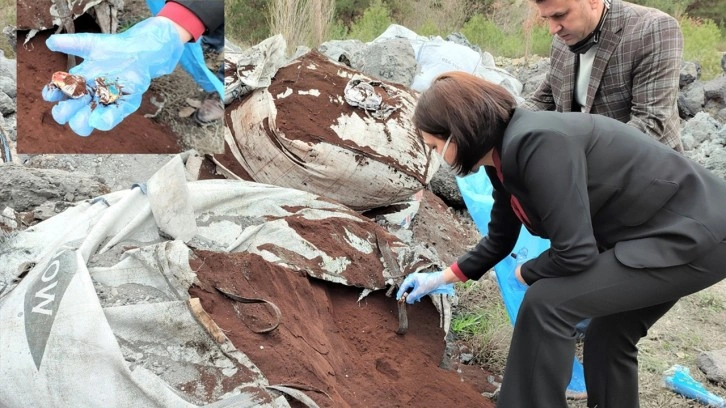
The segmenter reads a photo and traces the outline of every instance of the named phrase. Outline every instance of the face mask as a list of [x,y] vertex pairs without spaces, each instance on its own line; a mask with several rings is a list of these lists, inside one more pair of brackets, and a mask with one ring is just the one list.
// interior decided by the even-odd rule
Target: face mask
[[602,27],[604,24],[605,18],[610,8],[610,0],[605,0],[603,13],[595,30],[590,33],[587,37],[569,47],[571,52],[579,54],[583,54],[590,50],[594,46],[599,43],[600,36]]
[[440,154],[441,158],[444,159],[447,149],[452,138],[451,134],[447,139],[443,148]]

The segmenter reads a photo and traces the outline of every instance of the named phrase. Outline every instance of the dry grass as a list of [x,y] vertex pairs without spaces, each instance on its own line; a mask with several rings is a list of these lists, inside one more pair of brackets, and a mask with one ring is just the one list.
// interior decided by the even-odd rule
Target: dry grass
[[281,33],[288,44],[288,51],[293,50],[300,45],[315,47],[324,41],[332,24],[334,13],[334,0],[275,0],[270,3],[270,31],[274,34]]
[[438,33],[445,35],[451,32],[458,31],[463,25],[470,13],[470,2],[466,0],[405,0],[398,2],[397,7],[402,11],[400,17],[400,24],[405,26],[417,32],[424,31],[429,31],[433,28]]
[[[688,367],[693,378],[701,383],[710,391],[722,397],[726,396],[726,389],[710,383],[696,365],[696,358],[701,351],[726,349],[726,280],[718,284],[680,300],[668,313],[651,328],[647,336],[639,343],[640,403],[641,408],[685,408],[702,406],[692,400],[686,399],[663,387],[661,373],[676,363]],[[476,362],[496,374],[502,375],[512,331],[508,320],[502,319],[503,310],[501,295],[490,273],[478,282],[456,287],[460,299],[457,314],[474,312],[485,313],[494,318],[486,331],[467,338],[465,343],[474,351]],[[569,408],[586,408],[586,401],[570,401]]]
[[[16,26],[16,0],[0,0],[0,31],[7,26]],[[5,56],[9,58],[15,58],[15,53],[11,46],[7,37],[0,33],[0,48],[4,53]]]
[[509,343],[512,335],[512,328],[504,306],[503,300],[492,272],[489,272],[478,281],[471,281],[466,284],[457,284],[457,294],[459,298],[459,303],[456,313],[458,315],[481,314],[487,320],[485,329],[467,336],[466,341],[475,357],[475,361],[485,367],[492,372],[501,374],[504,370],[507,356]]

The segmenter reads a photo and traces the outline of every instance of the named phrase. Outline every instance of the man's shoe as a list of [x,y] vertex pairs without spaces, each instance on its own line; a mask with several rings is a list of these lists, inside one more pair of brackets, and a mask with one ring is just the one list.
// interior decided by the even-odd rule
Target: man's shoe
[[197,123],[201,125],[206,125],[214,121],[223,119],[224,113],[224,105],[216,91],[207,95],[203,100],[201,105],[194,114],[194,118]]

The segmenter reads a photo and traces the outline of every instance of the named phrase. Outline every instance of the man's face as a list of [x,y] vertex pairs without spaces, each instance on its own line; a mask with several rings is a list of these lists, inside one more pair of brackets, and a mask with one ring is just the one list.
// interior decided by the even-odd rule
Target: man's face
[[594,30],[598,23],[602,12],[603,0],[544,0],[536,3],[540,16],[548,21],[550,34],[559,36],[568,46],[575,44],[586,37],[590,33]]

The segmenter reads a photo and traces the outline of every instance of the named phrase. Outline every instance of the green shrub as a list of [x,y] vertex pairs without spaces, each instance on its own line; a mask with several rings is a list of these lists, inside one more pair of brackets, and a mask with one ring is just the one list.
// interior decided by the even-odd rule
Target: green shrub
[[442,35],[436,23],[430,19],[428,19],[423,23],[419,27],[413,28],[416,33],[423,36],[437,36]]
[[536,54],[542,56],[548,56],[552,38],[546,27],[535,25],[532,30],[530,51],[525,49],[524,33],[522,27],[507,32],[491,21],[486,19],[483,15],[477,14],[464,24],[461,31],[471,43],[480,46],[483,51],[489,51],[492,55],[513,58],[523,57],[526,54]]
[[706,19],[710,19],[722,27],[726,27],[726,3],[722,0],[694,0],[686,10],[689,16]]
[[335,0],[335,19],[336,21],[340,20],[342,25],[348,27],[357,19],[361,16],[363,11],[368,8],[370,4],[370,0]]
[[633,2],[644,6],[658,9],[668,14],[677,18],[682,17],[691,4],[694,3],[694,0],[634,0]]
[[338,20],[338,21],[332,24],[328,32],[328,40],[343,40],[348,38],[349,29],[342,20]]
[[389,26],[394,23],[391,17],[391,13],[387,6],[380,0],[374,0],[371,4],[364,12],[362,16],[355,21],[349,30],[348,38],[357,39],[363,42],[367,42],[371,41],[381,34]]
[[538,55],[545,57],[549,56],[550,51],[553,38],[553,36],[549,33],[549,29],[545,26],[538,25],[533,27],[532,34],[532,40],[530,54]]
[[680,20],[680,24],[684,39],[684,52],[683,59],[687,61],[697,61],[701,64],[702,70],[701,80],[707,80],[712,79],[721,74],[722,70],[720,65],[721,57],[718,47],[722,40],[720,30],[712,20],[702,20],[685,17]]
[[480,46],[482,50],[487,51],[495,55],[499,55],[499,51],[503,46],[506,37],[502,31],[492,22],[488,20],[481,14],[477,14],[464,24],[461,30],[462,34],[473,44]]
[[240,44],[250,45],[256,44],[270,36],[270,32],[268,24],[269,17],[268,0],[225,0],[225,36]]

